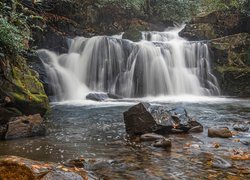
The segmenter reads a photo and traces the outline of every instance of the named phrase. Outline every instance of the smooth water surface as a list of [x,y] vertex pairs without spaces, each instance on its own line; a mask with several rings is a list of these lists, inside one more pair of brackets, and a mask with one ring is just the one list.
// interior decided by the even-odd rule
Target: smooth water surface
[[[39,137],[0,142],[0,155],[17,155],[37,160],[60,162],[65,162],[70,159],[75,159],[81,157],[87,159],[94,159],[86,168],[95,172],[100,178],[123,179],[183,179],[206,178],[211,177],[223,179],[235,176],[235,177],[250,178],[250,160],[240,161],[232,161],[229,156],[234,150],[249,151],[249,145],[245,145],[236,139],[250,139],[250,132],[239,133],[228,139],[212,138],[207,137],[207,128],[218,126],[222,127],[226,126],[232,129],[233,124],[237,122],[250,122],[250,101],[247,99],[242,100],[236,99],[185,97],[180,98],[174,97],[164,98],[160,98],[135,99],[128,99],[118,102],[94,102],[90,101],[76,102],[64,102],[52,104],[52,109],[48,116],[47,122],[48,130],[46,137]],[[126,134],[123,119],[123,112],[139,101],[145,101],[155,104],[160,104],[165,105],[170,108],[181,106],[185,107],[190,116],[194,116],[199,122],[203,124],[205,129],[203,133],[181,135],[171,135],[168,137],[172,139],[172,147],[170,151],[152,147],[150,143],[129,142],[126,138]],[[207,163],[206,159],[209,153],[224,159],[233,165],[233,167],[224,169],[213,167]],[[215,143],[221,144],[219,148],[214,148]]]

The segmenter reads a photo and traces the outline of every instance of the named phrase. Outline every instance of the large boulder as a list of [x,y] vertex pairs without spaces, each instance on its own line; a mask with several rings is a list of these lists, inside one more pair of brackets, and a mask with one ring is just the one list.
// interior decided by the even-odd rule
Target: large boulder
[[27,180],[31,179],[44,180],[52,180],[50,179],[59,180],[73,179],[78,180],[84,180],[88,179],[88,176],[86,171],[82,168],[71,168],[56,164],[57,163],[41,162],[32,160],[20,157],[14,156],[4,156],[0,157],[0,179],[22,179]]
[[8,126],[7,131],[5,135],[5,140],[20,138],[28,137],[45,135],[46,130],[44,125],[43,124],[43,118],[39,115],[41,114],[35,114],[37,115],[23,116],[13,118],[8,122]]
[[194,123],[195,120],[189,117],[185,109],[183,108],[177,108],[170,110],[163,106],[152,106],[147,103],[140,103],[130,108],[128,111],[123,113],[124,117],[124,121],[127,133],[132,136],[136,135],[140,135],[153,132],[158,134],[179,133],[187,132],[191,129],[197,126],[203,126],[199,123]]

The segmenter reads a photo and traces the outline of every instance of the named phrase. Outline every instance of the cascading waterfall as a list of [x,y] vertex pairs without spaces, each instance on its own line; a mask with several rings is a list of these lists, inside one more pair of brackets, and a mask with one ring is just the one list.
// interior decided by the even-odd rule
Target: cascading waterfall
[[58,55],[47,50],[39,50],[38,53],[43,62],[57,99],[55,100],[71,100],[84,99],[87,93],[91,91],[97,91],[108,92],[126,97],[138,97],[164,95],[181,95],[185,94],[198,95],[219,95],[219,90],[217,80],[212,74],[210,68],[210,61],[208,47],[204,42],[190,42],[178,36],[178,32],[182,29],[174,29],[164,32],[142,32],[142,41],[136,43],[128,40],[121,39],[122,36],[99,36],[88,38],[78,37],[71,41],[71,45],[67,54]]

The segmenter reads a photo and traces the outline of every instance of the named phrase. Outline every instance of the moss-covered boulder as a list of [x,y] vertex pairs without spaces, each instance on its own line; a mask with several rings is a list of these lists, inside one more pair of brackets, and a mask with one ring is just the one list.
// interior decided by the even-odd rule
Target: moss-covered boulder
[[250,35],[247,33],[240,33],[235,35],[227,36],[222,38],[214,39],[210,41],[210,46],[213,53],[213,67],[216,75],[220,83],[221,89],[223,95],[242,96],[250,96]]
[[0,59],[0,98],[3,99],[7,97],[12,101],[4,105],[5,106],[15,108],[23,114],[27,115],[40,113],[42,116],[45,114],[49,107],[48,103],[48,99],[44,91],[43,85],[38,79],[37,74],[27,66],[26,59],[20,56],[16,56],[10,57],[6,56]]

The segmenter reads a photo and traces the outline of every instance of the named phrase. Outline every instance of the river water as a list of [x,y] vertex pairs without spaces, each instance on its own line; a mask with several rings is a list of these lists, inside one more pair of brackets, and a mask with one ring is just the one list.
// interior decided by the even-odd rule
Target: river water
[[[207,128],[212,127],[227,127],[231,130],[234,123],[239,122],[250,123],[250,103],[249,99],[216,98],[210,98],[191,96],[177,97],[167,97],[136,99],[125,99],[121,101],[100,102],[84,101],[72,101],[56,103],[52,103],[52,108],[47,118],[46,123],[48,130],[45,137],[38,137],[6,141],[0,141],[0,155],[16,155],[42,161],[66,162],[70,159],[76,159],[82,157],[86,160],[85,168],[94,173],[100,178],[115,179],[207,179],[218,179],[238,177],[244,179],[250,178],[250,160],[232,160],[230,156],[236,152],[249,152],[249,145],[245,145],[241,141],[249,141],[250,137],[249,131],[235,134],[231,139],[209,138],[207,135]],[[204,132],[202,133],[171,135],[167,137],[172,138],[172,148],[168,150],[153,147],[150,143],[131,142],[127,140],[123,118],[123,112],[135,104],[142,101],[154,104],[166,106],[170,108],[182,106],[186,109],[189,115],[195,117],[200,123],[204,125]],[[221,158],[233,166],[226,168],[214,166],[211,163],[221,163]],[[218,148],[214,147],[217,143]]]

